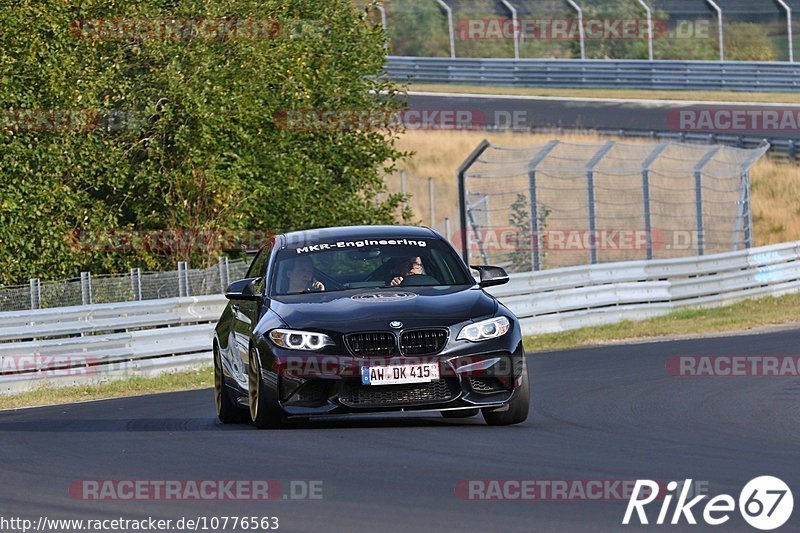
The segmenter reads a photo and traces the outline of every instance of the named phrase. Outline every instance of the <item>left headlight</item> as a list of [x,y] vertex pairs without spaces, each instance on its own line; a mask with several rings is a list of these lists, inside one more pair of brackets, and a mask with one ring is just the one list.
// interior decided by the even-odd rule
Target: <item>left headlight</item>
[[298,350],[317,350],[326,346],[330,346],[335,344],[329,336],[321,333],[294,330],[280,329],[270,331],[269,336],[273,343],[283,348]]
[[463,327],[457,337],[457,340],[481,341],[499,337],[508,332],[510,326],[509,321],[506,317],[502,316],[471,324]]

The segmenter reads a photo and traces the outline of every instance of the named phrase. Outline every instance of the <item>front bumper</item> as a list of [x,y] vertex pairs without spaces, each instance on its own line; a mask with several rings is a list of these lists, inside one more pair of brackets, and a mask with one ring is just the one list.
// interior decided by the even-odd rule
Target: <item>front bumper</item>
[[[526,378],[524,374],[524,351],[520,341],[513,351],[489,351],[467,355],[451,353],[425,357],[361,358],[352,356],[277,354],[271,368],[264,369],[265,377],[277,385],[278,404],[288,417],[308,417],[313,416],[402,411],[436,411],[478,408],[502,410],[513,398]],[[432,382],[398,385],[362,385],[360,376],[362,366],[393,364],[438,362],[441,378]]]

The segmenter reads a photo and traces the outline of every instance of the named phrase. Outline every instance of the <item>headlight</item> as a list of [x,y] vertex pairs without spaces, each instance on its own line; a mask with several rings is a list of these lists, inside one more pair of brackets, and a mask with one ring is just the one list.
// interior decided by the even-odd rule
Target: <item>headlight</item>
[[334,345],[333,340],[328,336],[324,334],[312,332],[281,329],[274,329],[269,334],[270,339],[278,346],[289,349],[298,350],[318,350],[326,346]]
[[464,326],[457,337],[457,341],[463,339],[475,342],[499,337],[505,334],[510,329],[509,320],[505,317],[500,317],[490,319]]

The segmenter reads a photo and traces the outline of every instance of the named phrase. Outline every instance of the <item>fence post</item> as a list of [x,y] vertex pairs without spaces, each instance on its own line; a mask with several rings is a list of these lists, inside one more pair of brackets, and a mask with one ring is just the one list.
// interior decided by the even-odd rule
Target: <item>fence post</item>
[[714,158],[721,148],[719,146],[708,151],[697,164],[694,169],[695,187],[696,217],[697,243],[697,252],[699,256],[704,255],[705,248],[704,235],[703,200],[702,189],[702,171],[706,164]]
[[531,245],[531,267],[533,271],[539,271],[541,268],[541,249],[543,240],[539,223],[538,200],[537,196],[536,177],[537,167],[550,153],[559,143],[559,140],[552,140],[539,151],[531,160],[528,167],[529,183],[529,195],[530,199],[529,208],[529,212],[531,235],[530,243]]
[[444,220],[444,227],[445,237],[448,241],[449,243],[451,240],[451,230],[450,221],[449,217],[445,217]]
[[140,268],[130,268],[131,288],[132,292],[135,301],[142,301],[141,272]]
[[601,160],[615,145],[615,141],[609,141],[597,152],[587,164],[586,168],[587,186],[587,194],[589,233],[590,262],[595,265],[598,261],[597,253],[596,218],[596,209],[594,181],[595,167]]
[[80,278],[82,299],[82,305],[92,305],[92,295],[91,272],[81,272]]
[[223,294],[225,293],[227,288],[230,283],[230,279],[228,259],[226,256],[221,256],[218,261],[219,273],[220,278],[221,290]]
[[401,186],[401,193],[403,197],[402,206],[404,212],[407,208],[407,202],[406,198],[407,192],[407,176],[405,170],[400,170]]
[[30,279],[30,307],[32,310],[41,309],[41,286],[39,278]]
[[469,169],[489,147],[490,144],[485,138],[460,166],[457,172],[458,186],[459,190],[460,230],[460,243],[462,256],[465,262],[469,263],[469,255],[467,235],[467,192],[465,180],[466,178],[466,173]]
[[185,297],[189,296],[188,269],[187,262],[181,260],[178,264],[178,271],[179,293],[179,297]]
[[651,217],[651,206],[650,183],[649,177],[650,167],[659,156],[670,144],[665,142],[658,145],[648,156],[642,164],[642,183],[643,203],[644,225],[646,244],[646,259],[649,260],[653,259],[653,247]]
[[435,229],[435,184],[433,178],[429,176],[429,191],[430,213],[430,227]]

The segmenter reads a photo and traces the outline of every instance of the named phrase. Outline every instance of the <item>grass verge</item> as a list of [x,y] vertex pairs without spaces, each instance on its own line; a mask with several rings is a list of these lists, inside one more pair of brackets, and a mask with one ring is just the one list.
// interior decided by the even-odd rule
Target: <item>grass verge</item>
[[[94,400],[127,396],[131,396],[207,388],[213,386],[213,370],[211,366],[200,370],[164,374],[154,377],[134,377],[122,380],[112,381],[98,385],[86,385],[67,387],[47,387],[24,393],[9,395],[0,395],[0,409],[8,409]],[[209,401],[213,405],[213,399],[210,394]]]
[[534,88],[491,86],[456,84],[413,84],[408,87],[409,91],[483,94],[558,97],[568,98],[574,97],[631,99],[656,100],[705,101],[743,102],[756,105],[760,103],[800,103],[800,93],[795,92],[789,93],[718,91],[650,90],[618,89],[580,89]]
[[767,297],[743,301],[729,306],[705,309],[688,309],[675,311],[665,316],[641,321],[625,321],[611,325],[585,328],[563,332],[526,337],[523,342],[527,351],[548,351],[606,344],[621,341],[637,340],[668,336],[676,336],[697,335],[747,330],[767,326],[787,324],[800,321],[800,293],[778,297]]

